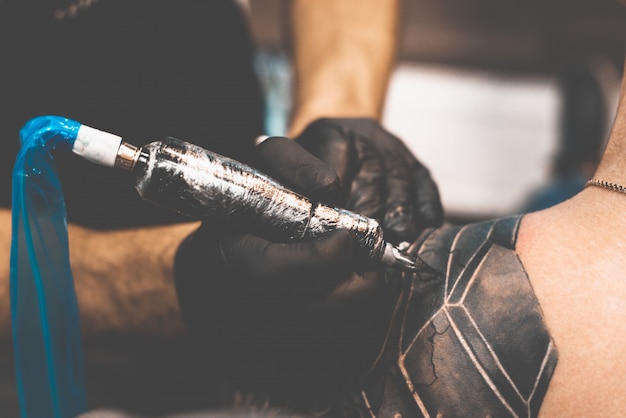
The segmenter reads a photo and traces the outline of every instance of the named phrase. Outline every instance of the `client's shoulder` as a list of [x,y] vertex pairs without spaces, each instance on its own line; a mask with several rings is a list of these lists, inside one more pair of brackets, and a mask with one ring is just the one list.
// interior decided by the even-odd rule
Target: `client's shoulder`
[[521,217],[517,216],[462,226],[450,225],[427,231],[408,250],[418,254],[437,271],[438,275],[405,274],[403,292],[397,305],[392,328],[378,368],[372,373],[370,383],[361,393],[374,416],[509,416],[536,416],[548,387],[557,362],[557,350],[544,321],[541,308],[515,249]]

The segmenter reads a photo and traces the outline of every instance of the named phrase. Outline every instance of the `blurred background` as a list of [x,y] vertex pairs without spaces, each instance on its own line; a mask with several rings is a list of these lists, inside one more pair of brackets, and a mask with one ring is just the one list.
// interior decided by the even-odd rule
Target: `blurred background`
[[[391,79],[382,124],[402,139],[428,168],[439,185],[448,222],[467,222],[533,210],[564,198],[576,190],[592,172],[598,152],[604,144],[617,102],[626,35],[623,10],[613,0],[403,0],[397,65]],[[259,46],[258,69],[266,88],[268,110],[265,126],[272,135],[284,134],[290,107],[290,68],[284,18],[285,0],[249,0],[243,2],[250,12],[252,30]],[[587,106],[571,107],[574,102]]]

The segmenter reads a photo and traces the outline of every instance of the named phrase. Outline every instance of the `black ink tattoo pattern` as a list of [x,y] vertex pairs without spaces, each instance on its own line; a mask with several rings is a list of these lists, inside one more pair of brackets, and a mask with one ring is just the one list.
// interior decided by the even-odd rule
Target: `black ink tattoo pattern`
[[343,402],[343,410],[353,416],[386,417],[536,417],[557,362],[557,351],[545,325],[542,313],[526,273],[514,250],[521,216],[463,226],[449,226],[427,231],[411,246],[410,251],[417,254],[443,274],[437,278],[406,274],[400,297],[384,347],[376,364],[366,379],[361,391]]

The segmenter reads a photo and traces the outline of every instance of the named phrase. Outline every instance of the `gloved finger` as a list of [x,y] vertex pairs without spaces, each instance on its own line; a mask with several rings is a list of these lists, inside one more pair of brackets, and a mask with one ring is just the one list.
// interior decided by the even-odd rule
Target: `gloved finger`
[[384,169],[378,155],[370,145],[363,141],[355,140],[354,145],[359,163],[359,168],[351,182],[349,196],[346,205],[347,208],[368,217],[376,219],[380,219],[383,213],[385,196],[386,196],[386,179],[384,173]]
[[269,137],[257,146],[257,156],[261,167],[264,172],[277,180],[315,200],[328,201],[335,199],[340,189],[340,180],[336,173],[330,167],[310,153],[293,140],[283,137]]
[[354,266],[357,246],[356,240],[347,230],[337,230],[324,237],[309,241],[290,243],[274,243],[251,234],[227,236],[221,240],[221,252],[225,263],[246,278],[245,286],[261,294],[284,295],[309,298],[320,297],[329,293]]
[[[210,229],[203,224],[200,228],[190,235],[182,242],[177,251],[174,266],[175,285],[181,311],[185,324],[194,335],[220,335],[222,323],[214,320],[217,313],[227,316],[225,310],[229,310],[232,304],[222,302],[236,300],[236,290],[229,280],[225,280],[226,276],[219,252],[219,242],[213,238]],[[220,329],[216,334],[215,329]]]
[[[344,118],[340,119],[321,119],[315,122],[306,129],[298,140],[308,150],[328,164],[337,172],[344,184],[351,180],[351,187],[347,207],[363,215],[379,219],[388,239],[394,242],[414,239],[417,234],[414,218],[417,203],[413,183],[413,156],[400,139],[388,132],[375,120],[368,118]],[[355,149],[356,155],[348,149]]]
[[409,241],[415,238],[417,234],[417,227],[415,218],[416,202],[416,195],[412,193],[412,183],[410,180],[412,176],[408,173],[396,176],[397,170],[392,170],[386,178],[387,198],[384,204],[385,209],[381,224],[387,239],[394,244],[404,241]]
[[312,154],[322,161],[335,171],[339,177],[342,184],[347,185],[352,178],[358,167],[358,159],[354,145],[354,137],[349,129],[344,128],[333,119],[327,119],[323,118],[315,121],[306,127],[306,128],[296,140],[300,144]]
[[[385,192],[382,213],[380,217],[382,227],[388,240],[394,243],[414,239],[418,233],[415,218],[417,200],[413,173],[415,160],[410,152],[398,138],[385,130],[375,121],[364,121],[359,124],[359,133],[357,137],[357,142],[363,141],[372,144],[379,159],[382,168]],[[367,138],[361,135],[367,133]]]
[[415,207],[417,224],[420,230],[424,228],[433,227],[438,227],[442,225],[444,216],[444,212],[438,189],[428,170],[418,162],[414,174],[414,183],[417,189],[416,196],[416,202]]
[[328,119],[326,123],[337,125],[345,134],[364,139],[372,145],[376,147],[377,152],[382,156],[400,161],[406,165],[410,165],[414,158],[412,154],[400,139],[387,130],[377,121],[371,118],[343,118],[339,119]]
[[[352,183],[347,208],[380,220],[387,239],[395,243],[414,240],[423,226],[432,226],[441,224],[443,213],[437,188],[425,167],[417,160],[401,140],[386,130],[376,121],[370,118],[343,118],[339,119],[320,119],[309,126],[298,139],[305,148],[332,167],[339,175],[343,184]],[[378,176],[377,172],[366,165],[359,166],[363,159],[362,155],[355,155],[348,150],[358,150],[357,143],[367,143],[378,157],[384,185],[368,190],[362,187],[373,173]]]
[[409,174],[402,172],[397,169],[392,169],[387,174],[387,198],[385,204],[385,212],[382,222],[382,226],[391,242],[395,243],[414,240],[419,233],[426,227],[439,227],[443,221],[443,210],[438,189],[428,170],[415,159]]
[[383,128],[380,124],[370,120],[366,122],[351,121],[347,122],[359,135],[368,134],[375,144],[386,172],[386,194],[385,211],[381,222],[387,238],[394,243],[413,240],[424,227],[441,225],[443,218],[443,211],[437,187],[427,169],[414,157],[412,153],[401,140]]

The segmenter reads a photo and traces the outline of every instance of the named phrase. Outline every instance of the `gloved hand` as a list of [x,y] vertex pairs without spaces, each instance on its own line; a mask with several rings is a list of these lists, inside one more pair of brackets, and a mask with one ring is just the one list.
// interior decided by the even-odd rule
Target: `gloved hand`
[[400,139],[384,129],[377,121],[367,118],[345,118],[341,119],[320,119],[310,124],[296,140],[302,146],[330,167],[338,174],[342,187],[341,194],[337,203],[341,206],[379,221],[384,231],[386,240],[395,244],[404,241],[412,242],[423,228],[440,226],[443,218],[443,211],[438,190],[427,169],[417,160]]
[[[327,384],[330,375],[342,383],[346,376],[363,376],[379,349],[375,339],[383,339],[393,298],[391,286],[382,279],[384,271],[360,271],[356,239],[347,231],[339,230],[325,237],[307,242],[289,243],[276,242],[238,230],[239,226],[206,220],[201,227],[181,244],[175,260],[175,278],[182,312],[187,325],[206,354],[206,361],[213,362],[212,376],[234,381],[240,390],[270,392],[274,401],[287,400],[306,404],[311,393],[317,393],[316,401],[325,397],[323,391],[336,392],[337,387]],[[335,201],[341,190],[338,177],[334,171],[290,139],[273,137],[258,146],[259,158],[267,168],[267,174],[316,200]]]

